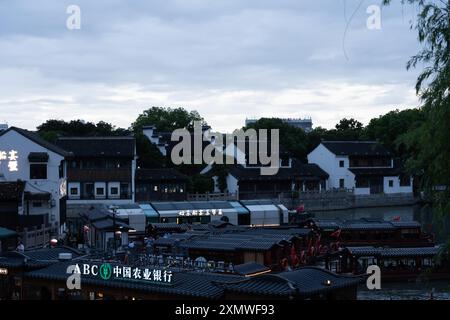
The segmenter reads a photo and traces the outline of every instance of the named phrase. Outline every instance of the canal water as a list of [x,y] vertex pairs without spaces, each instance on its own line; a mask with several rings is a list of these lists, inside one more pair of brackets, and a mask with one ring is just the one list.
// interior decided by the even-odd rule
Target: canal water
[[[434,221],[432,209],[429,207],[416,205],[414,206],[379,207],[377,208],[363,208],[343,210],[315,212],[314,214],[317,219],[337,218],[346,219],[356,219],[365,218],[391,220],[399,216],[402,221],[417,221],[421,223],[424,231],[435,233],[438,244],[450,238],[450,212],[444,221]],[[360,286],[358,293],[358,299],[365,300],[426,300],[432,298],[438,300],[450,300],[450,280],[445,281],[434,281],[411,283],[382,283],[382,290],[368,290],[366,286]]]

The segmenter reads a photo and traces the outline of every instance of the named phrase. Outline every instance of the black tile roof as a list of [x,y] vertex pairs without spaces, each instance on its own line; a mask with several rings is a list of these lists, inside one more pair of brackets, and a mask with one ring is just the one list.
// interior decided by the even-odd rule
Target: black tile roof
[[0,257],[0,266],[7,267],[18,267],[22,266],[31,267],[43,267],[58,262],[60,252],[61,253],[68,253],[72,254],[72,259],[77,259],[85,255],[83,253],[73,248],[62,246],[52,248],[45,248],[33,250],[29,250],[24,252],[15,252],[17,251],[3,253]]
[[392,257],[407,257],[430,256],[436,256],[440,251],[443,248],[439,246],[429,247],[403,247],[399,248],[389,247],[382,247],[378,248],[369,246],[363,247],[347,247],[346,250],[351,254],[355,256],[375,256],[387,258]]
[[421,224],[416,221],[398,221],[400,222],[375,219],[360,218],[362,219],[349,220],[333,219],[310,219],[305,223],[309,223],[310,220],[314,224],[320,229],[345,230],[393,230],[401,228],[420,228]]
[[402,173],[402,169],[399,167],[395,167],[397,168],[349,168],[350,171],[357,176],[398,176]]
[[290,229],[279,229],[249,228],[236,226],[229,229],[225,229],[220,232],[212,231],[208,233],[189,238],[184,241],[180,241],[180,247],[188,249],[214,250],[221,251],[232,251],[232,252],[241,250],[262,251],[266,251],[276,246],[280,246],[282,242],[289,242],[298,237],[304,237],[310,234],[311,230],[298,228]]
[[[146,293],[150,293],[174,295],[187,298],[195,298],[218,299],[223,296],[224,290],[219,286],[215,282],[226,283],[243,279],[242,276],[195,272],[178,271],[173,269],[172,283],[168,285],[162,285],[149,282],[129,279],[124,280],[113,278],[105,281],[98,277],[90,275],[81,275],[81,282],[87,285],[95,285],[120,289],[127,289],[140,291]],[[62,281],[66,282],[68,274],[66,272],[68,266],[74,264],[73,263],[60,263],[54,264],[46,268],[26,273],[26,278]],[[84,262],[92,265],[93,263],[89,261],[79,261],[80,264]],[[111,264],[113,268],[116,264]]]
[[43,201],[49,201],[51,198],[51,193],[45,192],[35,193],[29,192],[25,192],[24,195],[24,200],[28,200]]
[[[230,283],[222,284],[222,286],[225,290],[234,292],[267,296],[310,296],[342,288],[356,286],[363,281],[362,277],[339,275],[317,267],[304,267],[294,271],[284,272],[276,274],[266,274],[259,276],[249,278],[245,280]],[[327,286],[327,281],[331,282]]]
[[[228,165],[229,173],[236,178],[242,181],[251,180],[291,180],[297,178],[301,178],[305,180],[310,180],[325,179],[330,176],[316,164],[304,164],[294,159],[291,168],[280,167],[276,175],[261,175],[260,167],[248,167],[246,168],[241,165]],[[210,174],[214,174],[213,172]]]
[[15,131],[20,134],[26,138],[43,147],[64,157],[67,157],[71,155],[71,153],[61,148],[56,145],[51,143],[40,137],[37,133],[33,132],[23,129],[15,127],[10,127],[9,129],[0,132],[0,136],[4,135],[5,134],[10,131]]
[[49,157],[48,153],[44,152],[30,152],[28,156],[29,163],[30,162],[48,162],[49,158]]
[[15,182],[0,182],[0,200],[18,201],[22,199],[22,195],[24,190],[25,184],[23,181],[17,181]]
[[372,141],[323,141],[322,144],[330,151],[336,155],[351,156],[391,156],[391,153],[379,143]]
[[108,210],[105,206],[100,205],[98,206],[93,206],[87,210],[80,213],[80,215],[85,221],[89,223],[95,228],[99,230],[113,230],[114,226],[118,229],[128,230],[132,228],[127,224],[125,220],[117,216],[117,214],[114,218],[114,214]]
[[67,137],[59,138],[55,143],[62,149],[72,152],[75,157],[103,157],[124,158],[133,159],[135,155],[135,138],[131,136],[121,136],[119,137],[115,136],[113,137]]
[[252,275],[258,273],[270,271],[270,268],[255,262],[247,262],[247,263],[236,265],[234,267],[234,272],[237,274],[247,276]]
[[172,168],[160,168],[156,169],[136,169],[136,180],[139,181],[180,181],[184,182],[187,181],[188,177],[177,170]]

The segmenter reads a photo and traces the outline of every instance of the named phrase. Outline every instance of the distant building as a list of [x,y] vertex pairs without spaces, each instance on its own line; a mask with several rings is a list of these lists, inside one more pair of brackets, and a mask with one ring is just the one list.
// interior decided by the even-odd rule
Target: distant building
[[4,124],[0,123],[0,132],[3,131],[7,130],[8,129],[8,125],[6,124]]
[[[310,118],[281,118],[282,121],[292,126],[303,129],[306,132],[310,132],[312,129],[313,124],[312,123],[312,119]],[[261,119],[255,118],[248,118],[244,121],[246,126],[248,125],[256,122]]]
[[328,183],[328,188],[333,189],[354,189],[355,194],[360,194],[364,195],[386,193],[384,194],[405,193],[412,193],[412,178],[408,175],[403,174],[402,169],[394,160],[393,155],[379,143],[372,141],[322,141],[308,156],[308,162],[318,165],[329,174]]
[[179,201],[186,200],[186,185],[188,177],[172,168],[160,168],[156,169],[138,169],[136,172],[136,196],[135,198],[136,202],[157,201]]
[[214,191],[217,192],[225,191],[232,194],[237,194],[240,200],[249,199],[266,199],[277,198],[280,194],[285,193],[289,194],[293,191],[320,191],[326,189],[326,181],[329,175],[316,164],[305,164],[294,158],[285,150],[280,150],[279,155],[278,172],[273,175],[261,175],[261,168],[265,166],[259,163],[253,164],[249,164],[250,149],[247,143],[244,151],[237,143],[230,143],[223,151],[226,156],[234,158],[234,164],[230,164],[226,165],[227,174],[225,178],[226,184],[226,190],[220,190],[219,176],[221,168],[213,164],[206,166],[201,173],[210,176],[214,181]]

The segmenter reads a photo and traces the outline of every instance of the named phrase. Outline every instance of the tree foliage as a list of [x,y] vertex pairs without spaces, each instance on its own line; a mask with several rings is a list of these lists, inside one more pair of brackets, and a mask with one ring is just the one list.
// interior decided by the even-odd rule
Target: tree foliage
[[155,126],[157,130],[161,132],[164,131],[171,132],[176,129],[185,128],[189,129],[193,127],[194,121],[200,121],[205,124],[204,120],[197,111],[188,111],[183,108],[173,108],[153,107],[143,111],[131,125],[130,130],[135,134],[138,159],[138,166],[145,168],[166,167],[172,164],[161,154],[156,146],[149,141],[147,137],[143,135],[143,127],[151,125]]
[[[411,25],[418,31],[418,39],[422,46],[420,52],[411,58],[406,65],[408,69],[423,65],[423,69],[416,82],[416,90],[421,100],[424,114],[426,118],[423,124],[411,132],[404,140],[410,146],[416,146],[418,152],[412,154],[408,161],[408,167],[413,171],[423,173],[423,186],[433,198],[436,206],[446,212],[450,209],[449,201],[450,193],[450,146],[448,142],[450,135],[450,98],[449,94],[450,82],[450,1],[403,0],[419,7],[418,19]],[[445,186],[445,191],[434,192],[436,186]],[[385,0],[384,4],[389,4],[391,0]]]
[[118,128],[111,124],[103,121],[100,121],[96,124],[92,122],[88,122],[81,120],[74,120],[67,122],[63,120],[51,119],[43,123],[37,127],[38,133],[46,140],[53,142],[59,137],[82,136],[119,136],[130,135],[131,132],[122,128]]

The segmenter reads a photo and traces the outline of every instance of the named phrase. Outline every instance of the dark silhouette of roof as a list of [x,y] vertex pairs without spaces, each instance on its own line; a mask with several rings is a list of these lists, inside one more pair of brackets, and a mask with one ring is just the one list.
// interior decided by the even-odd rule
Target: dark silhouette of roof
[[[230,174],[236,178],[242,181],[251,180],[291,180],[297,177],[300,177],[304,180],[309,180],[326,179],[330,176],[316,164],[304,164],[299,161],[294,159],[291,167],[280,167],[278,171],[275,175],[261,175],[261,171],[259,167],[245,167],[239,164],[227,165]],[[214,175],[215,170],[208,174],[210,175]]]
[[323,141],[322,144],[330,151],[336,155],[349,156],[391,156],[391,153],[384,147],[380,144],[374,141]]
[[317,228],[322,229],[339,230],[337,229],[346,230],[393,230],[403,228],[420,228],[421,224],[416,221],[389,221],[378,219],[374,219],[362,218],[360,219],[349,220],[333,219],[310,219],[304,222],[307,225],[313,223]]
[[76,249],[64,246],[58,246],[54,248],[44,248],[32,250],[28,250],[24,252],[19,252],[15,251],[3,253],[0,257],[0,266],[7,267],[18,267],[22,266],[33,267],[44,267],[55,263],[59,261],[59,254],[64,253],[68,253],[72,254],[72,259],[77,259],[85,255]]
[[311,296],[342,288],[351,287],[356,287],[359,283],[363,281],[363,277],[347,276],[336,274],[318,267],[304,267],[293,271],[283,272],[276,274],[266,274],[231,283],[225,283],[221,285],[226,291],[236,292],[246,294],[264,296],[301,296],[299,297]]
[[71,155],[71,153],[63,149],[56,145],[49,142],[42,138],[35,132],[30,131],[23,129],[15,127],[10,127],[9,129],[0,132],[0,136],[4,135],[10,131],[14,131],[20,134],[26,138],[43,147],[62,156],[67,157]]
[[254,262],[248,262],[243,264],[237,265],[234,266],[234,272],[240,275],[249,276],[258,273],[270,271],[270,268],[267,267],[261,264]]
[[24,191],[25,183],[21,181],[17,181],[15,182],[0,182],[0,200],[18,201],[21,200],[23,191]]
[[[189,298],[200,298],[216,300],[223,298],[226,292],[237,292],[255,296],[284,297],[292,296],[304,298],[342,288],[355,287],[365,278],[362,277],[338,275],[329,271],[314,267],[305,267],[294,271],[275,274],[267,274],[250,277],[204,272],[195,272],[183,270],[167,269],[172,272],[172,279],[171,283],[163,285],[149,281],[112,277],[108,280],[104,280],[98,276],[81,274],[81,282],[87,285],[139,291],[148,294],[160,294]],[[68,276],[66,268],[74,262],[56,263],[45,268],[25,273],[24,278],[43,279],[53,281],[66,281]],[[100,265],[88,260],[83,261],[79,260],[79,264],[86,263]],[[111,269],[117,264],[111,263]]]
[[406,257],[429,256],[436,256],[440,251],[443,248],[439,246],[429,247],[407,247],[391,248],[393,247],[378,248],[370,246],[365,246],[363,247],[347,247],[346,250],[351,254],[355,256],[369,256],[392,257]]
[[63,149],[72,152],[74,157],[98,157],[103,158],[108,157],[133,159],[135,155],[135,138],[131,136],[121,136],[99,137],[94,136],[92,137],[62,137],[57,139],[56,144]]
[[[173,270],[173,275],[171,283],[163,285],[144,280],[126,279],[118,279],[113,277],[106,281],[97,276],[89,275],[81,275],[81,282],[86,285],[97,285],[103,287],[107,287],[120,289],[127,288],[125,289],[137,290],[146,293],[165,294],[188,298],[195,298],[218,299],[223,297],[224,289],[215,284],[217,282],[225,283],[231,281],[237,281],[244,277],[232,275],[225,275],[213,273],[188,272],[184,271]],[[62,281],[66,281],[68,276],[66,268],[74,262],[70,263],[60,263],[54,264],[46,268],[26,273],[25,277],[29,278]],[[98,264],[88,260],[79,262],[80,263],[87,263],[91,265]],[[111,267],[114,268],[115,264],[111,263]]]
[[177,170],[173,168],[160,168],[156,169],[136,169],[136,180],[139,181],[187,181],[188,177]]
[[397,168],[350,168],[349,170],[353,173],[358,176],[397,176],[401,174],[403,170],[399,167],[395,167]]

